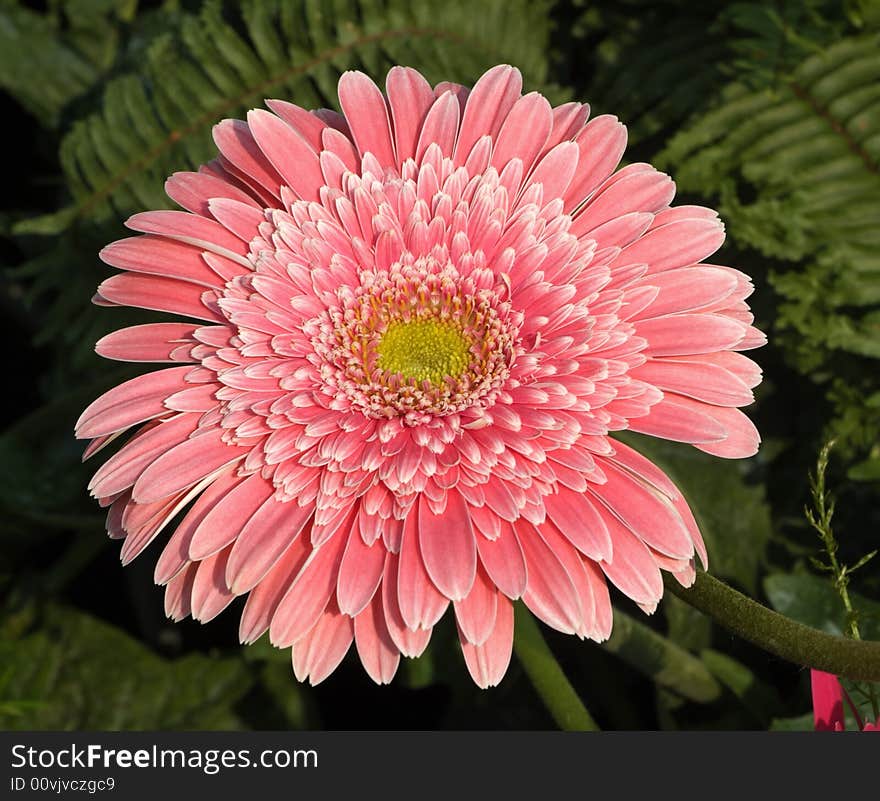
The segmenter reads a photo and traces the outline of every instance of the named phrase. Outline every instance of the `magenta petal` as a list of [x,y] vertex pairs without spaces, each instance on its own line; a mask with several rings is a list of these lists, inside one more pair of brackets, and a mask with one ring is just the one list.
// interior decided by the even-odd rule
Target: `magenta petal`
[[841,730],[845,725],[845,720],[843,706],[843,691],[838,678],[832,674],[814,669],[810,670],[814,717],[814,728],[818,731],[832,731]]

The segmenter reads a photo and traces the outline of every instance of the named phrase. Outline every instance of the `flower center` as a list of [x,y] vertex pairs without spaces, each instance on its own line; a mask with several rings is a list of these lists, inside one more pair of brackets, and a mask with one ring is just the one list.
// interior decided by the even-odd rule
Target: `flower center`
[[427,381],[439,387],[447,377],[454,378],[464,373],[470,362],[470,341],[454,323],[425,319],[417,319],[406,322],[400,321],[391,322],[377,346],[378,367],[391,373],[396,373],[420,382]]

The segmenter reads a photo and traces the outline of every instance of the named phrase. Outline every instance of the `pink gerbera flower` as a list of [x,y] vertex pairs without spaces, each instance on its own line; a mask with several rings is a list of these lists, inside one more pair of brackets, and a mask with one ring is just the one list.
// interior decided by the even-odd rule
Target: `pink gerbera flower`
[[686,585],[693,581],[695,552],[706,563],[704,544],[685,500],[660,469],[608,433],[628,429],[687,443],[722,457],[755,454],[759,434],[737,407],[749,404],[761,370],[738,352],[764,343],[744,300],[753,289],[747,276],[731,268],[702,263],[725,238],[715,211],[695,206],[670,207],[674,182],[645,163],[614,171],[624,150],[627,130],[611,115],[588,120],[589,107],[573,102],[554,109],[540,93],[521,95],[521,75],[511,66],[497,66],[470,90],[447,82],[432,88],[415,70],[396,67],[388,73],[385,96],[366,75],[348,71],[338,82],[342,113],[306,110],[279,100],[214,128],[219,157],[195,173],[176,173],[166,191],[184,210],[134,214],[127,227],[144,234],[108,245],[101,258],[124,271],[101,284],[95,302],[169,312],[192,320],[131,327],[102,338],[96,351],[109,359],[174,364],[126,382],[91,403],[77,423],[77,436],[92,439],[89,454],[135,425],[133,437],[97,471],[89,489],[108,510],[109,536],[122,539],[122,562],[131,562],[190,504],[158,558],[154,579],[166,587],[166,613],[208,622],[238,595],[246,595],[240,638],[250,643],[266,632],[277,647],[292,647],[295,676],[317,683],[331,674],[353,642],[367,672],[377,682],[390,682],[402,655],[417,657],[451,602],[466,664],[481,688],[498,683],[509,663],[513,629],[512,599],[520,598],[546,625],[601,642],[612,630],[608,579],[650,614],[663,594],[662,568]]

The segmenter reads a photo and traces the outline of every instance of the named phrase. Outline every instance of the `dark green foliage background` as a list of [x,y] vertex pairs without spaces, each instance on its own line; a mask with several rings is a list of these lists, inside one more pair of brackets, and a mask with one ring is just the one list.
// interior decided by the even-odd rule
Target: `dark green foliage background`
[[[754,355],[766,372],[752,414],[765,440],[758,457],[729,463],[681,446],[629,435],[625,438],[668,470],[688,496],[706,535],[714,573],[785,614],[837,634],[843,630],[842,606],[830,583],[810,565],[820,543],[803,518],[810,471],[821,443],[837,438],[828,481],[839,497],[836,529],[843,559],[851,563],[877,546],[880,444],[880,1],[852,0],[693,3],[686,0],[563,2],[519,0],[247,0],[240,3],[119,0],[0,1],[0,102],[6,143],[0,233],[6,420],[0,441],[0,725],[7,729],[344,728],[547,728],[554,725],[515,660],[500,688],[479,692],[467,677],[451,620],[442,621],[424,658],[404,663],[392,687],[376,688],[351,653],[337,673],[316,689],[296,684],[285,653],[264,642],[242,649],[236,639],[238,604],[208,625],[166,622],[150,564],[159,546],[124,570],[85,489],[93,465],[83,466],[71,428],[82,407],[132,371],[96,358],[92,345],[101,334],[144,318],[131,310],[95,309],[89,298],[108,270],[96,257],[130,212],[169,205],[161,187],[168,174],[211,158],[210,127],[275,95],[311,108],[335,105],[335,81],[344,69],[363,69],[379,81],[395,62],[417,67],[431,80],[470,82],[495,62],[516,63],[527,85],[558,102],[575,98],[622,119],[630,130],[628,161],[650,161],[675,177],[681,201],[718,207],[729,237],[717,259],[750,273],[758,288],[751,302],[771,344]],[[604,646],[544,632],[578,693],[604,728],[809,728],[809,675],[734,638],[673,597],[650,619],[619,597],[615,634]],[[880,637],[880,559],[854,575],[864,636]]]

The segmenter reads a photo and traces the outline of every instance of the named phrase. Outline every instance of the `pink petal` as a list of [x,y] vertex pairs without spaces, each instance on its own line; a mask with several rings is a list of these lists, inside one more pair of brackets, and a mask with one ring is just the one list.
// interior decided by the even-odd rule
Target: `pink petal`
[[75,426],[77,438],[85,439],[114,433],[168,412],[163,403],[165,397],[185,387],[185,377],[192,368],[187,366],[159,370],[128,380],[106,392],[89,405],[80,416]]
[[591,195],[614,170],[621,158],[625,149],[627,138],[626,127],[619,122],[615,116],[603,115],[592,119],[578,135],[575,140],[579,153],[577,174],[568,187],[565,197],[565,212],[568,213]]
[[259,203],[249,194],[220,177],[203,172],[176,172],[166,180],[165,189],[167,195],[186,210],[204,217],[209,217],[208,200],[221,197],[228,198],[257,207]]
[[[591,483],[589,491],[622,522],[643,541],[658,551],[675,559],[690,559],[693,554],[693,544],[686,527],[669,499],[633,474],[619,468],[611,460],[601,459],[600,464],[606,476],[606,482],[600,485]],[[609,513],[605,512],[603,517],[607,524]]]
[[307,679],[313,687],[329,676],[342,661],[349,649],[354,636],[354,624],[351,618],[341,613],[333,602],[331,603],[311,630],[292,647],[292,659],[294,674],[301,683]]
[[270,495],[243,526],[229,557],[226,580],[231,589],[240,595],[258,584],[281,556],[302,533],[312,519],[314,509],[311,503],[301,507],[295,500],[280,503],[275,496]]
[[129,218],[125,224],[130,229],[144,233],[161,235],[224,256],[240,263],[246,267],[251,266],[245,257],[248,252],[247,243],[231,233],[216,221],[185,212],[172,210],[159,210],[139,213]]
[[418,528],[419,546],[425,568],[433,583],[441,593],[451,600],[461,600],[469,593],[475,578],[477,561],[475,540],[467,505],[460,493],[450,490],[447,495],[445,512],[441,515],[435,515],[422,495],[419,500],[418,511]]
[[259,507],[274,491],[273,486],[258,474],[253,474],[238,484],[219,500],[205,516],[196,528],[189,543],[189,558],[193,561],[202,560],[224,548],[237,538],[245,525]]
[[184,359],[179,356],[182,344],[195,345],[192,334],[198,325],[186,323],[151,323],[124,328],[102,337],[95,345],[95,351],[103,357],[119,361],[140,362],[167,362],[196,361],[191,357]]
[[303,200],[318,200],[318,191],[324,182],[317,153],[313,147],[282,119],[267,111],[256,109],[248,112],[247,118],[249,127],[256,142],[286,184]]
[[389,71],[386,81],[386,92],[393,119],[394,135],[398,164],[402,164],[407,159],[414,157],[422,123],[428,110],[434,102],[434,94],[429,84],[420,73],[411,68],[396,66]]
[[514,527],[526,561],[528,582],[522,597],[529,609],[549,626],[564,633],[574,634],[583,626],[583,615],[577,591],[562,563],[534,526],[520,520]]
[[375,594],[383,575],[387,551],[382,543],[374,543],[368,547],[361,536],[350,536],[341,563],[337,585],[337,600],[341,610],[352,617],[358,615],[370,602]]
[[214,141],[220,152],[232,165],[255,182],[263,191],[276,198],[280,197],[280,178],[256,142],[248,126],[244,121],[227,119],[214,126],[213,133]]
[[224,467],[242,459],[248,453],[246,448],[228,444],[222,440],[222,430],[213,430],[184,442],[168,451],[151,464],[141,475],[133,487],[133,500],[140,502],[147,502],[159,500],[191,486]]
[[115,305],[128,306],[181,315],[211,322],[223,321],[221,317],[206,306],[202,300],[205,290],[202,286],[170,278],[130,273],[123,273],[109,278],[102,282],[98,289],[98,296]]
[[495,624],[498,591],[495,586],[481,567],[477,572],[476,578],[469,594],[463,599],[454,603],[455,614],[459,629],[462,635],[467,641],[476,645],[482,644],[491,634]]
[[629,420],[629,430],[652,435],[667,439],[695,444],[720,443],[727,437],[727,431],[709,411],[721,407],[711,407],[683,396],[669,395],[652,407],[647,416]]
[[192,589],[198,567],[198,564],[189,564],[167,583],[164,599],[164,608],[166,616],[174,621],[178,622],[191,614],[191,605]]
[[520,95],[522,86],[522,79],[519,70],[507,65],[499,65],[491,69],[480,78],[469,94],[465,108],[455,152],[455,161],[457,165],[463,164],[478,139],[487,134],[494,138],[500,130],[507,115]]
[[421,161],[426,151],[431,144],[437,144],[444,157],[448,157],[452,155],[458,131],[460,109],[458,101],[452,93],[443,93],[433,104],[426,114],[416,149],[415,161]]
[[230,469],[216,478],[195,501],[167,543],[157,562],[154,574],[154,581],[158,584],[165,584],[189,563],[189,545],[195,531],[204,518],[224,496],[244,479],[235,474],[234,470]]
[[541,95],[533,92],[517,100],[501,127],[493,152],[491,164],[500,172],[512,158],[519,158],[523,163],[524,175],[528,173],[538,157],[543,152],[553,124],[553,116],[549,102]]
[[645,165],[631,165],[615,174],[616,181],[605,188],[601,188],[578,214],[579,230],[587,232],[611,220],[632,212],[656,212],[671,202],[675,189],[674,184],[668,176],[652,168],[642,169]]
[[750,404],[754,398],[748,386],[733,373],[721,367],[706,362],[692,361],[684,361],[674,358],[650,359],[643,365],[630,371],[630,375],[655,386],[662,390],[672,392],[714,405],[739,407]]
[[724,241],[724,227],[714,216],[711,220],[704,217],[686,218],[674,221],[649,231],[636,242],[626,247],[622,252],[611,264],[612,268],[629,264],[644,263],[649,265],[649,275],[698,263],[716,251]]
[[107,264],[120,269],[190,281],[211,288],[218,288],[222,286],[216,274],[207,266],[202,257],[202,252],[197,247],[160,236],[147,235],[125,238],[109,244],[100,251],[99,258]]
[[338,86],[339,101],[352,133],[352,137],[362,157],[368,152],[373,154],[383,166],[396,163],[387,106],[381,92],[369,77],[359,71],[348,71],[341,75]]
[[663,595],[663,583],[661,574],[648,549],[636,536],[610,514],[606,520],[613,541],[613,555],[611,561],[598,564],[608,578],[625,594],[638,603],[649,605],[655,605]]
[[[265,213],[261,210],[235,200],[224,198],[219,198],[209,201],[209,207],[213,217],[228,231],[244,241],[249,242],[257,236],[259,226],[266,221]],[[216,254],[204,254],[207,256],[216,256]]]
[[512,599],[519,598],[525,590],[527,581],[526,565],[521,546],[511,526],[503,522],[500,534],[494,541],[481,537],[476,537],[480,561],[489,577],[502,593]]
[[512,652],[514,625],[513,605],[505,598],[499,596],[494,628],[489,636],[482,644],[476,645],[461,636],[461,646],[466,665],[475,683],[482,689],[498,685],[508,669]]
[[611,635],[613,624],[613,612],[606,577],[597,563],[589,559],[582,560],[584,574],[591,585],[594,608],[594,616],[591,627],[587,626],[587,636],[597,642],[602,642],[608,639]]
[[249,594],[240,620],[239,638],[242,643],[253,643],[267,630],[280,602],[301,570],[312,551],[307,537],[299,536],[281,556],[270,570]]
[[745,330],[742,324],[727,317],[716,314],[678,314],[636,322],[636,334],[646,339],[649,345],[645,352],[656,357],[666,356],[689,355],[729,349],[734,347],[742,340]]
[[396,646],[404,656],[415,658],[422,654],[428,645],[432,632],[432,628],[423,628],[411,629],[404,623],[397,594],[399,558],[396,554],[387,553],[381,593],[384,614],[389,633]]
[[659,288],[657,297],[637,318],[651,318],[679,312],[696,310],[717,304],[730,296],[737,288],[737,278],[728,272],[708,267],[699,266],[674,269],[646,276],[642,283]]
[[225,574],[226,562],[229,552],[227,548],[198,563],[198,567],[192,589],[192,615],[195,620],[205,623],[217,616],[235,598],[235,594],[229,591],[225,582]]
[[[718,442],[706,442],[696,443],[697,448],[711,454],[724,458],[746,458],[757,454],[760,442],[760,435],[753,423],[745,414],[734,408],[711,407],[711,415],[724,429],[726,433],[725,440]],[[681,399],[676,401],[681,404]]]
[[548,516],[562,534],[582,553],[596,560],[606,560],[611,557],[612,545],[608,531],[603,521],[603,517],[589,498],[582,494],[560,487],[557,494],[544,497],[544,503]]
[[543,188],[543,197],[545,204],[556,197],[563,197],[571,182],[577,173],[578,160],[578,149],[576,144],[572,142],[563,142],[551,150],[541,158],[528,180],[526,186],[541,184]]
[[420,544],[418,512],[415,508],[410,510],[405,522],[400,551],[397,578],[397,594],[401,615],[407,627],[429,629],[434,626],[448,606],[449,599],[438,590],[430,579],[419,549]]
[[265,103],[275,114],[283,120],[316,152],[321,151],[325,131],[331,130],[326,122],[313,113],[292,103],[286,101],[269,99]]
[[270,641],[278,647],[286,647],[293,644],[311,629],[327,606],[335,590],[340,563],[347,537],[338,534],[313,551],[276,609],[270,625]]
[[157,424],[148,430],[143,430],[115,454],[97,471],[89,484],[89,488],[96,497],[113,495],[130,487],[134,484],[141,472],[164,452],[186,440],[195,428],[199,419],[194,415],[180,415]]
[[553,148],[558,142],[575,138],[585,125],[590,113],[590,105],[574,102],[570,102],[552,109],[553,115],[553,125],[550,136],[545,146],[546,151]]
[[400,654],[389,633],[382,607],[381,597],[377,595],[366,609],[357,616],[354,621],[355,642],[358,654],[367,673],[377,684],[388,684],[393,679],[400,661]]

